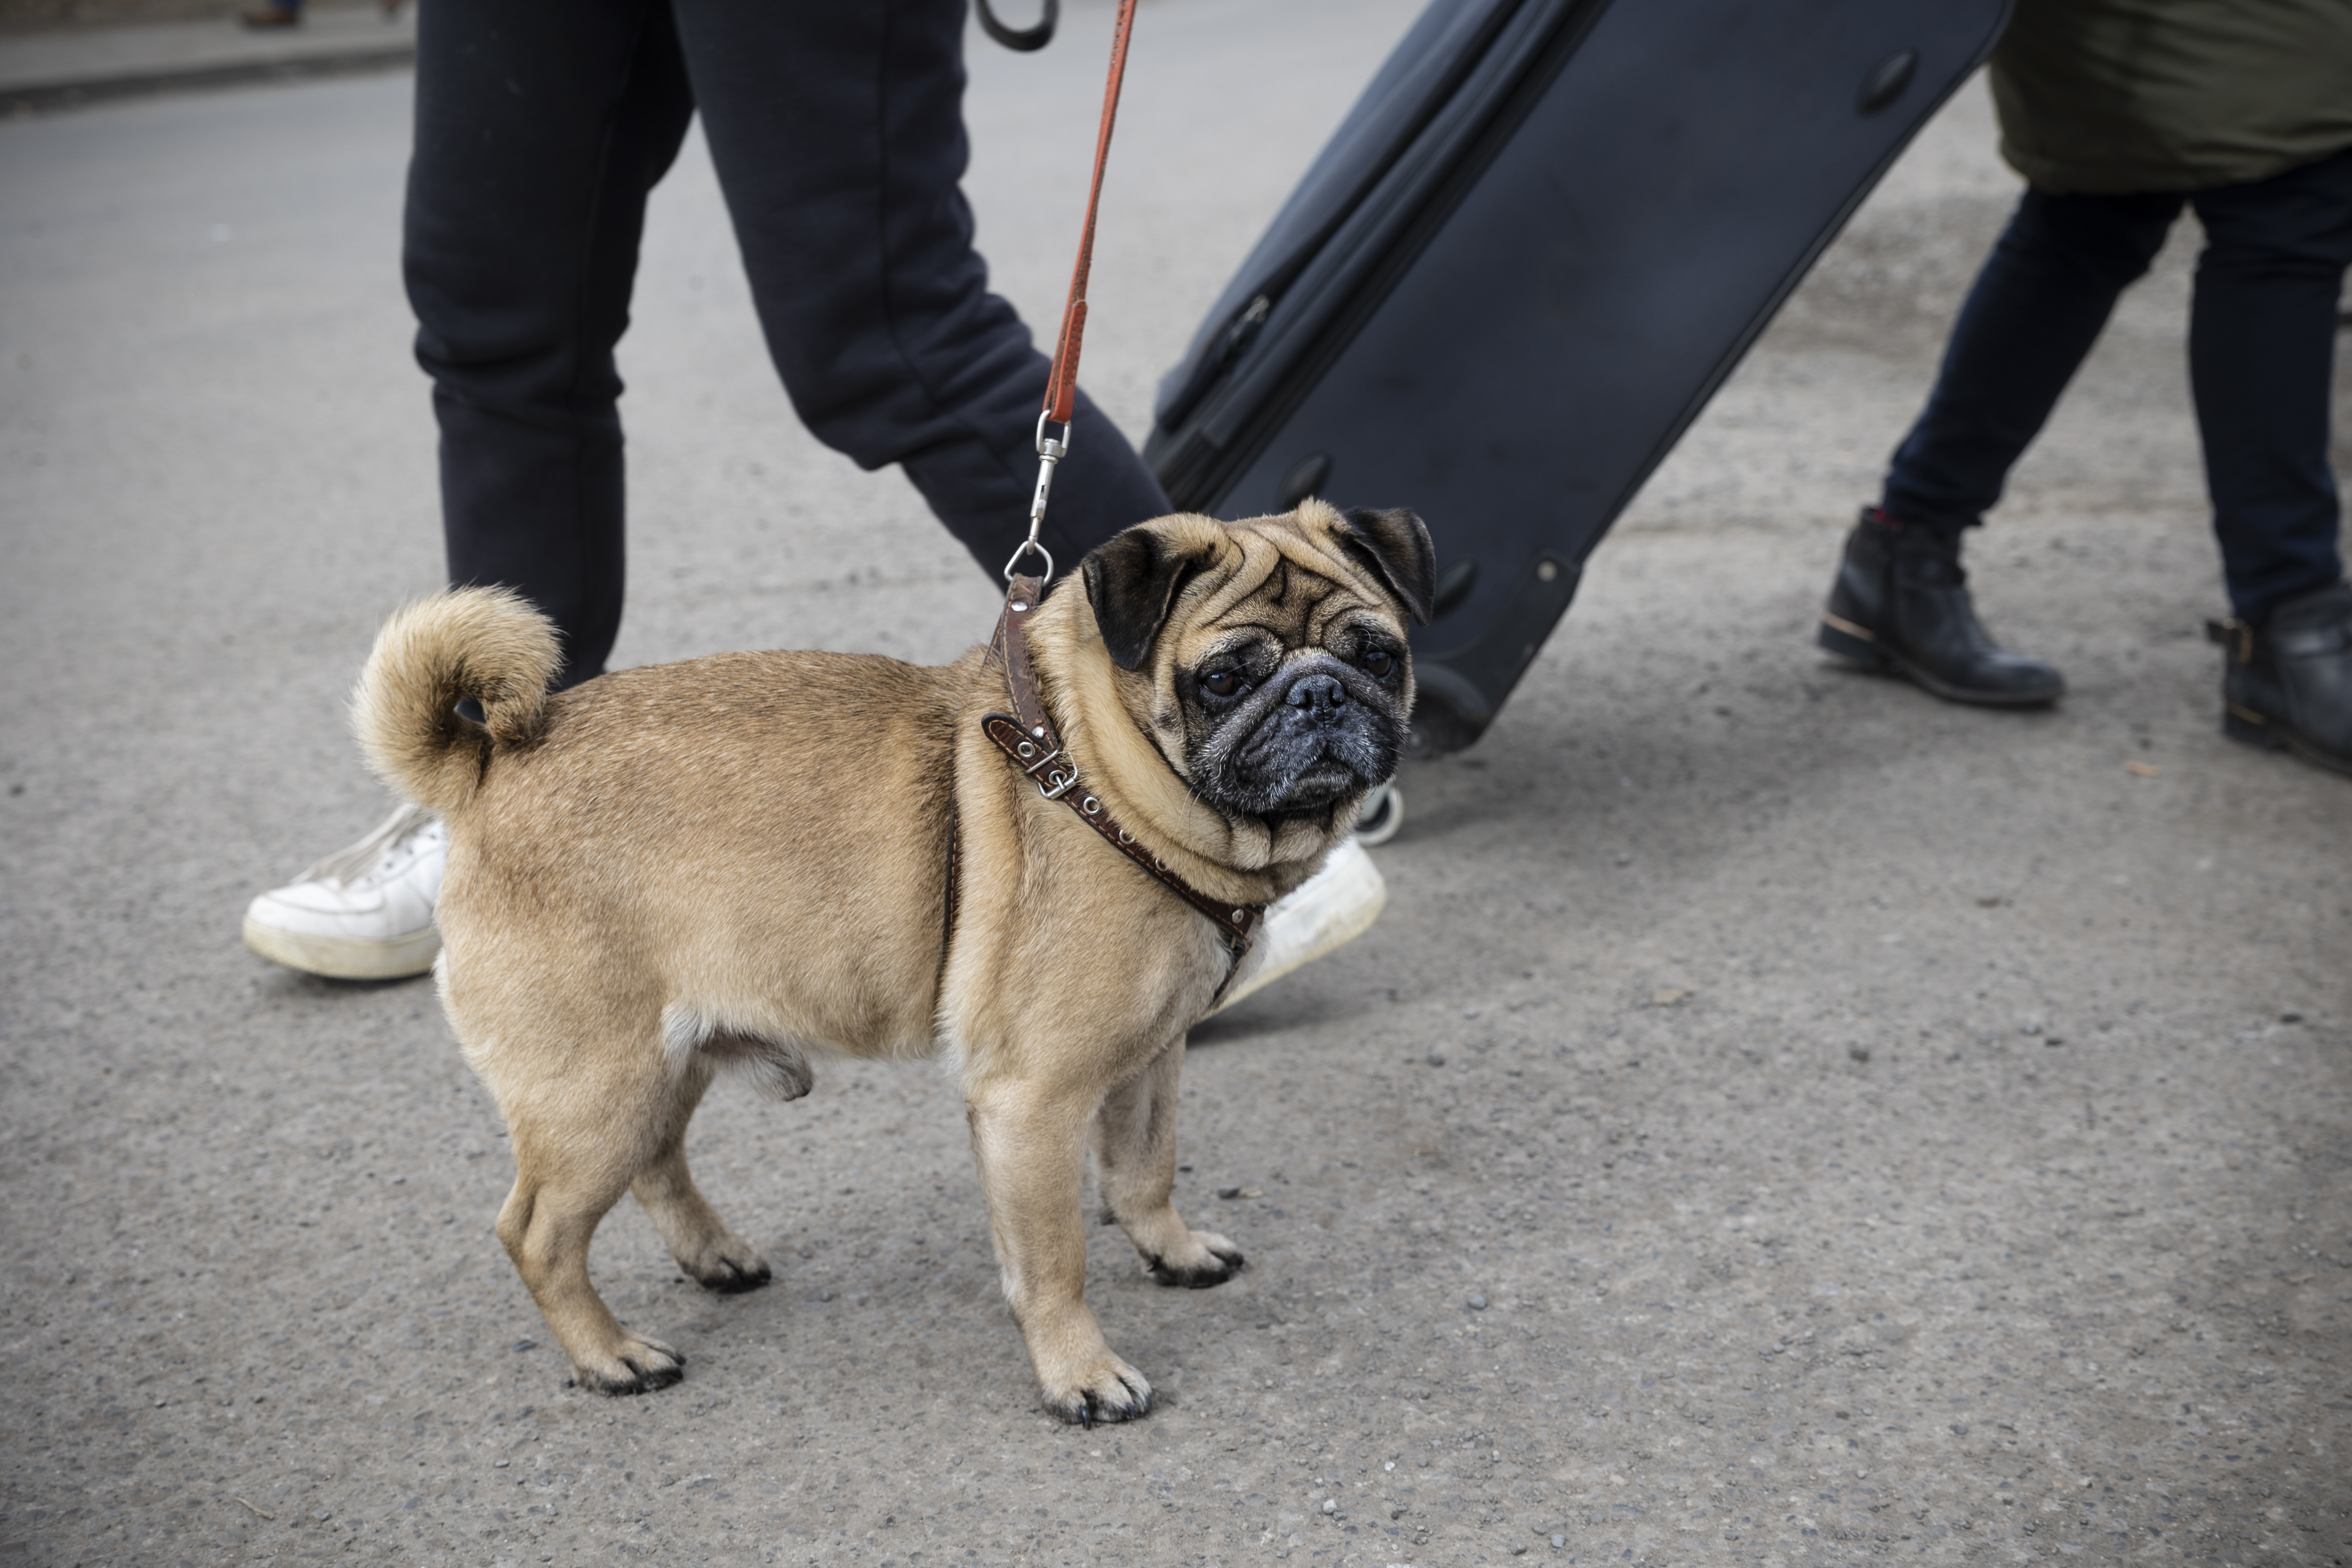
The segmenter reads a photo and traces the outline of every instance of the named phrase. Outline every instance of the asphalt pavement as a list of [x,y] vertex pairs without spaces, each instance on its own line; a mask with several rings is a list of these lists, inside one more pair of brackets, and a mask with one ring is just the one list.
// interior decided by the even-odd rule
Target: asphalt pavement
[[[1926,389],[1952,310],[2014,195],[1976,86],[1928,129],[1598,552],[1575,607],[1479,747],[1404,773],[1406,830],[1378,854],[1393,901],[1370,935],[1197,1032],[1186,1072],[1179,1203],[1247,1250],[1249,1271],[1212,1292],[1156,1289],[1114,1230],[1095,1231],[1090,1294],[1114,1343],[1161,1392],[1148,1421],[1089,1433],[1045,1419],[1003,1308],[954,1088],[929,1068],[824,1063],[812,1098],[780,1109],[722,1087],[692,1133],[704,1188],[778,1268],[768,1289],[720,1299],[683,1282],[634,1205],[605,1222],[593,1267],[615,1310],[688,1353],[681,1386],[617,1402],[578,1393],[489,1229],[510,1175],[498,1119],[462,1064],[427,984],[340,985],[271,968],[236,944],[244,900],[364,830],[385,808],[347,736],[342,700],[383,614],[438,581],[432,426],[395,254],[411,84],[392,75],[127,101],[0,124],[0,1563],[2340,1563],[2352,1556],[2352,783],[2225,743],[2203,618],[2222,609],[2182,367],[2190,224],[2131,296],[1969,559],[1994,631],[2063,665],[2073,689],[2054,712],[1976,712],[1824,666],[1809,638],[1842,532]],[[625,665],[743,647],[814,646],[946,659],[983,634],[992,593],[896,473],[864,474],[802,433],[763,359],[719,195],[698,142],[655,198],[625,372],[635,537]],[[1156,377],[1412,9],[1398,0],[1157,0],[1144,7],[1101,226],[1087,364],[1096,395],[1139,435]],[[1108,10],[1082,0],[1043,55],[972,48],[973,202],[996,279],[1034,326],[1053,320],[1076,224]]]

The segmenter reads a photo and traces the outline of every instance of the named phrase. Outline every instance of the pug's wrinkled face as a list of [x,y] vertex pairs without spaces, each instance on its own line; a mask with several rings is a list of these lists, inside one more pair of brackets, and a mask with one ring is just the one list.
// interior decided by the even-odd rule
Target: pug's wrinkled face
[[1426,529],[1411,511],[1339,511],[1311,500],[1291,514],[1226,525],[1201,518],[1169,518],[1126,531],[1087,559],[1088,593],[1115,664],[1150,676],[1154,735],[1203,802],[1228,816],[1328,818],[1394,773],[1413,695],[1405,617],[1426,619],[1435,564]]
[[1286,560],[1276,565],[1265,584],[1213,626],[1191,632],[1175,679],[1185,723],[1185,756],[1193,787],[1208,803],[1229,814],[1276,816],[1325,812],[1343,798],[1357,796],[1392,774],[1401,752],[1409,653],[1392,616],[1367,605],[1347,605],[1347,587]]

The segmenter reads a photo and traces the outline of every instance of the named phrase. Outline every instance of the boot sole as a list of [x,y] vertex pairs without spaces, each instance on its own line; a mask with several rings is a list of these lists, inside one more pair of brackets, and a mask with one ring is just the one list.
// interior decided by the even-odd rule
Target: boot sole
[[1997,708],[2052,706],[2065,693],[2063,683],[2045,693],[1987,693],[1953,687],[1858,631],[1824,616],[1816,637],[1819,647],[1868,673],[1898,675],[1942,700],[1967,705]]
[[2352,776],[2352,759],[2339,756],[2316,747],[2293,730],[2273,727],[2268,721],[2226,707],[2221,723],[2225,738],[2266,752],[2285,751],[2308,763],[2338,774]]
[[382,942],[293,932],[262,924],[247,916],[242,932],[244,944],[258,956],[295,970],[331,978],[368,981],[404,979],[430,972],[442,945],[435,927]]

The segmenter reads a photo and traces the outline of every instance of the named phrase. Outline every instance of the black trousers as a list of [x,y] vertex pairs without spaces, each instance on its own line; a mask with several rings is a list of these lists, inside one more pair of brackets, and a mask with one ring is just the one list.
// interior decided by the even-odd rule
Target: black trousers
[[2190,377],[2217,534],[2234,614],[2257,624],[2278,604],[2341,581],[2339,498],[2328,458],[2338,300],[2352,249],[2352,149],[2267,180],[2183,195],[2061,195],[2028,191],[1963,306],[1927,406],[1895,454],[1882,498],[1886,512],[1951,535],[1979,522],[2102,331],[2120,292],[2146,272],[2185,205],[2197,211],[2207,242],[2197,265],[2189,339]]
[[[614,347],[625,328],[647,195],[670,166],[698,109],[735,229],[767,346],[797,412],[816,437],[870,469],[897,462],[992,578],[1023,535],[1036,466],[1032,439],[1049,365],[1008,303],[991,293],[959,181],[969,159],[961,110],[965,0],[457,0],[421,10],[415,146],[407,189],[404,266],[441,433],[440,478],[451,582],[513,585],[553,616],[565,640],[565,685],[600,674],[619,626],[624,586],[624,466]],[[1063,569],[1118,529],[1171,510],[1162,491],[1119,432],[1082,395],[1044,539]]]

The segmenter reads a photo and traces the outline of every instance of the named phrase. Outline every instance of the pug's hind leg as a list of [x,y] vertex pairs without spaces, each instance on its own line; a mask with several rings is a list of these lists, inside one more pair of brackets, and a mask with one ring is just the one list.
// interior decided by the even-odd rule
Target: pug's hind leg
[[695,1063],[681,1075],[667,1103],[660,1139],[652,1156],[639,1168],[630,1189],[654,1223],[681,1270],[705,1287],[724,1293],[740,1292],[766,1285],[772,1276],[769,1266],[749,1244],[731,1232],[692,1180],[683,1146],[687,1127],[713,1075],[708,1064]]
[[560,1117],[542,1114],[510,1120],[517,1163],[517,1180],[496,1222],[499,1238],[583,1386],[609,1394],[635,1394],[666,1387],[683,1377],[683,1357],[667,1345],[626,1329],[616,1321],[592,1286],[587,1267],[591,1241],[599,1222],[630,1185],[632,1129],[611,1130],[567,1123]]
[[1109,1094],[1094,1117],[1093,1139],[1099,1186],[1108,1215],[1129,1236],[1154,1279],[1162,1285],[1204,1288],[1221,1284],[1241,1270],[1245,1262],[1238,1247],[1221,1234],[1190,1229],[1171,1202],[1175,1159],[1174,1122],[1184,1041],[1180,1036],[1141,1073]]

